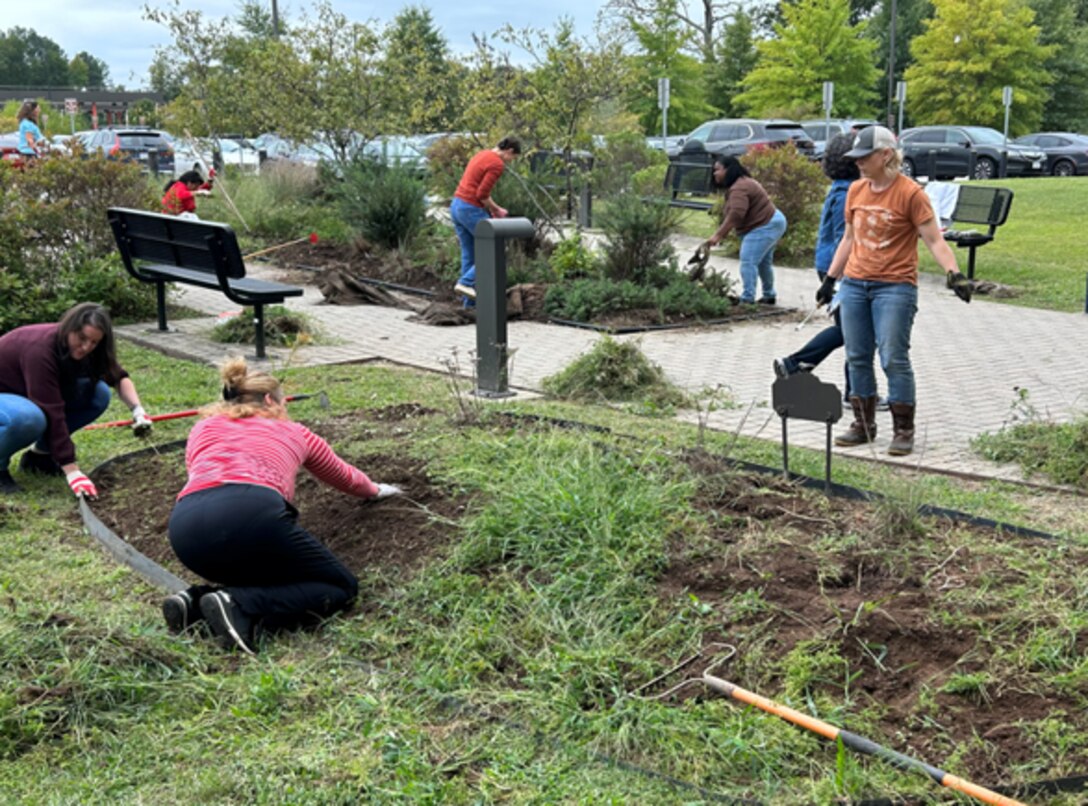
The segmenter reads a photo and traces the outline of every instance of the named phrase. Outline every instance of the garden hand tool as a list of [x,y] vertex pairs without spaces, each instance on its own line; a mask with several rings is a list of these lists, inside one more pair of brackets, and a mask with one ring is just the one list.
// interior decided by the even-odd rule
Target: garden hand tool
[[704,277],[706,268],[710,254],[710,250],[708,244],[704,243],[697,248],[687,263],[689,279],[696,283]]
[[[189,417],[199,415],[200,409],[191,409],[182,411],[146,417],[149,423]],[[96,423],[86,426],[84,430],[92,430],[106,428],[133,425],[137,422],[133,419],[120,420],[102,423]],[[313,398],[314,394],[307,393],[303,394],[291,395],[284,398],[284,403]],[[331,406],[326,392],[321,392],[316,395],[321,408],[327,409]]]
[[802,330],[810,320],[822,306],[818,305],[814,308],[803,318],[803,319],[795,328],[795,332]]

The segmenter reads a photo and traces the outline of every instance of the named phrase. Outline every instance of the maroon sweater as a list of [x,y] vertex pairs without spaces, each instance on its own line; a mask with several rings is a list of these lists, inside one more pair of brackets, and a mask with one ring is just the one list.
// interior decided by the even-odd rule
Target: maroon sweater
[[[51,455],[61,465],[74,462],[76,454],[66,423],[64,390],[71,387],[77,377],[94,377],[88,360],[75,362],[67,356],[67,350],[60,342],[57,322],[23,326],[0,336],[0,393],[14,394],[27,398],[43,411],[47,420],[47,436]],[[115,384],[128,374],[122,371]]]

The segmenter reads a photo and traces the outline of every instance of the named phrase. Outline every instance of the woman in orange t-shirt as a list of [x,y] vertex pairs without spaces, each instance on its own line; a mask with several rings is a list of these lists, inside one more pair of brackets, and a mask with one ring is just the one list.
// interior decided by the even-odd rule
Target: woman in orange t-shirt
[[469,162],[463,174],[450,207],[451,216],[461,247],[461,274],[454,290],[462,296],[465,307],[473,306],[476,295],[475,286],[476,267],[475,262],[474,230],[478,222],[489,217],[502,218],[509,213],[492,200],[491,191],[503,173],[506,165],[512,162],[521,152],[521,142],[515,137],[505,137],[494,148],[478,152]]
[[161,202],[163,214],[178,215],[186,214],[195,215],[196,206],[194,192],[204,184],[204,180],[198,171],[187,171],[176,180],[169,181],[164,188],[164,195]]
[[836,278],[843,277],[838,294],[852,393],[850,400],[855,419],[846,431],[836,436],[836,445],[851,446],[872,442],[876,435],[875,413],[877,398],[873,358],[877,349],[888,383],[888,398],[895,431],[887,452],[892,455],[906,455],[913,451],[915,408],[915,381],[909,353],[911,329],[917,308],[918,244],[919,236],[946,273],[948,287],[967,303],[971,298],[971,283],[959,272],[955,256],[943,238],[927,195],[917,183],[900,173],[902,158],[895,135],[885,127],[873,126],[860,130],[845,157],[856,160],[861,176],[848,190],[845,208],[846,227],[816,298],[819,305],[831,302]]

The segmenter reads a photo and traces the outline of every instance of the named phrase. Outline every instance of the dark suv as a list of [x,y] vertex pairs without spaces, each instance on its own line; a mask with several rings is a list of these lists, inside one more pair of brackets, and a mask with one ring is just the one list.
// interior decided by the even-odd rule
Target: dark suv
[[[976,179],[990,179],[998,176],[1004,140],[1003,135],[993,128],[976,126],[922,126],[905,130],[900,136],[900,144],[904,156],[902,172],[911,177],[922,175],[929,176],[932,164],[935,179],[941,180],[964,176]],[[1027,176],[1044,174],[1047,159],[1040,149],[1017,145],[1010,141],[1008,147],[1007,176]]]
[[75,135],[85,152],[90,153],[100,152],[107,158],[138,162],[145,170],[174,175],[174,150],[169,140],[160,133],[152,130],[141,129],[104,128],[99,130],[79,132]]
[[814,142],[798,122],[787,120],[726,119],[708,121],[691,132],[677,148],[667,150],[670,159],[686,161],[690,159],[706,160],[706,155],[741,156],[753,147],[777,147],[791,141],[801,153],[811,157],[814,152]]

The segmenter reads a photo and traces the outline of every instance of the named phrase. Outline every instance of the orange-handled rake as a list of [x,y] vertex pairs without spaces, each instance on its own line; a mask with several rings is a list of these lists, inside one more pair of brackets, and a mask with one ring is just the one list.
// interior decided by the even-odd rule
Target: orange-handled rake
[[[715,691],[779,717],[828,739],[841,741],[844,746],[861,753],[877,757],[903,769],[922,771],[941,785],[970,796],[982,802],[996,806],[1027,806],[1021,802],[960,778],[922,761],[890,749],[859,735],[835,726],[733,684],[709,673],[736,655],[736,648],[729,644],[711,643],[704,649],[635,691],[632,696],[645,700],[663,699],[689,685],[702,684]],[[674,673],[689,666],[711,649],[726,653],[705,668],[701,676],[687,679],[658,695],[640,696],[641,692],[653,686]]]
[[[330,407],[329,399],[325,392],[321,392],[315,395],[308,393],[288,396],[283,399],[285,403],[317,397],[320,406],[326,409]],[[199,409],[188,410],[150,416],[148,419],[154,422],[197,416]],[[91,430],[132,425],[135,420],[127,419],[101,423],[95,423],[87,426],[82,430]]]

